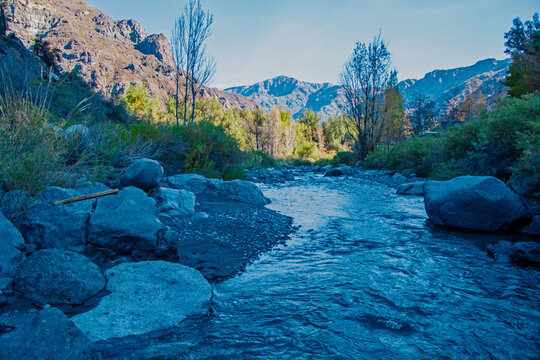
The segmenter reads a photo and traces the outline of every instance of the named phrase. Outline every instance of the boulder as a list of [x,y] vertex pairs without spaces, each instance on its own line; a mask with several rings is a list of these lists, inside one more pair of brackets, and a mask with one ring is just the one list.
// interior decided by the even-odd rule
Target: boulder
[[168,186],[174,189],[180,189],[192,192],[192,193],[197,194],[205,192],[207,189],[207,179],[203,176],[196,174],[181,174],[168,177],[167,182]]
[[158,186],[163,176],[164,171],[160,163],[157,161],[149,159],[139,159],[132,163],[125,172],[121,175],[120,182],[123,187],[134,186],[143,190],[148,191]]
[[324,176],[329,177],[353,176],[354,176],[354,171],[352,167],[346,165],[342,165],[342,166],[334,168],[328,169],[325,174]]
[[407,183],[411,180],[409,180],[404,176],[399,173],[396,172],[393,176],[392,174],[392,178],[391,178],[394,183],[395,184],[399,185],[402,184]]
[[52,307],[48,307],[38,312],[34,311],[25,313],[13,312],[0,316],[0,324],[4,325],[0,332],[0,359],[13,359],[38,360],[45,359],[68,360],[96,360],[101,359],[101,355],[91,341],[75,326],[71,320],[58,309]]
[[539,190],[540,181],[538,176],[533,176],[527,177],[520,176],[516,177],[512,177],[508,183],[509,187],[517,193],[524,196],[530,196]]
[[264,196],[263,192],[252,182],[241,180],[226,181],[215,179],[208,179],[208,190],[212,192],[216,195],[225,200],[230,200],[259,206],[263,206],[270,203],[270,199]]
[[531,237],[538,238],[540,238],[540,215],[536,216],[535,215],[531,223],[526,227],[522,229],[522,233]]
[[524,221],[530,218],[530,214],[520,197],[514,193],[500,180],[493,177],[473,176],[465,176],[446,181],[428,181],[424,183],[424,199],[426,211],[431,221],[437,225],[465,229],[496,232],[511,230]]
[[142,190],[134,187],[128,187],[123,189],[115,195],[99,198],[94,212],[91,216],[88,223],[88,235],[87,244],[102,249],[106,249],[117,254],[128,254],[137,257],[145,258],[156,249],[159,238],[165,227],[157,217],[157,209],[154,200],[146,195]]
[[424,194],[423,189],[423,182],[415,182],[413,183],[406,183],[398,186],[396,193],[398,194],[407,195],[414,195],[421,196]]
[[25,257],[23,251],[25,243],[23,237],[11,222],[5,218],[3,214],[0,211],[0,277],[11,277],[14,273],[17,267],[21,264]]
[[166,216],[179,216],[192,215],[195,211],[195,194],[191,192],[184,190],[165,188],[160,187],[153,192],[151,196],[156,200],[159,215]]
[[134,335],[140,335],[154,331],[168,329],[178,326],[187,316],[202,314],[206,312],[210,303],[212,290],[209,284],[199,272],[193,269],[179,264],[161,261],[146,261],[135,263],[123,263],[106,271],[107,289],[112,293],[104,297],[96,308],[84,313],[74,316],[71,320],[93,341],[97,341]]
[[22,293],[24,297],[29,299],[40,305],[49,304],[80,304],[103,289],[105,285],[105,280],[98,266],[82,255],[74,252],[56,249],[45,249],[36,252],[29,256],[16,273],[14,283],[16,290]]

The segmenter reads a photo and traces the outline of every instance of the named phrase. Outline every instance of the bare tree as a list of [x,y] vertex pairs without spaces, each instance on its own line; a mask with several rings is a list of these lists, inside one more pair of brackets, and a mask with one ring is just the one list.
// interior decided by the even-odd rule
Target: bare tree
[[369,44],[357,42],[351,58],[345,65],[341,75],[341,79],[347,107],[348,114],[353,121],[357,130],[357,138],[355,142],[355,150],[360,158],[364,158],[381,140],[382,135],[381,116],[381,108],[384,103],[385,91],[390,85],[395,76],[395,70],[391,69],[390,53],[380,34]]
[[194,121],[196,99],[204,85],[208,84],[215,72],[215,63],[213,59],[208,57],[205,42],[211,34],[211,26],[213,22],[213,15],[209,12],[204,12],[202,8],[199,0],[188,0],[182,15],[175,21],[171,38],[171,45],[176,65],[176,108],[177,114],[176,116],[178,124],[178,117],[180,78],[183,72],[185,73],[183,113],[183,117],[184,125],[187,121],[187,117],[188,102],[191,102],[191,109],[190,120]]

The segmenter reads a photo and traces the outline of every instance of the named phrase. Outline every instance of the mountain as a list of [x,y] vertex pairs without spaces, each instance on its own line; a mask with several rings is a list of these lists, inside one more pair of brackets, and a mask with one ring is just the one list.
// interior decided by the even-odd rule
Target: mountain
[[[150,94],[164,100],[174,93],[174,63],[169,43],[164,34],[148,35],[141,24],[133,20],[113,20],[97,9],[81,0],[7,0],[10,20],[8,24],[8,33],[13,32],[28,47],[32,45],[36,36],[46,40],[61,51],[59,69],[63,72],[72,72],[84,78],[95,90],[107,95],[115,95],[121,93],[132,84],[143,83],[147,88]],[[217,99],[227,108],[254,108],[259,105],[253,100],[238,95],[204,87],[202,91],[204,97]]]
[[340,94],[341,90],[340,86],[327,83],[311,83],[297,80],[293,78],[284,76],[279,76],[248,86],[243,86],[233,87],[225,89],[226,92],[235,93],[251,98],[258,102],[266,111],[270,111],[272,107],[278,106],[282,106],[288,109],[292,112],[294,118],[300,117],[302,109],[309,108],[319,113],[325,118],[336,114],[343,110],[345,104]]
[[[417,96],[422,95],[436,102],[443,112],[448,106],[455,107],[462,103],[467,96],[481,92],[486,96],[489,105],[491,100],[505,95],[506,89],[504,82],[511,60],[507,59],[503,60],[487,59],[470,66],[446,70],[436,70],[429,73],[419,80],[411,79],[402,81],[398,84],[404,99],[405,105],[408,109]],[[345,102],[342,95],[341,86],[327,83],[311,83],[284,76],[279,76],[252,85],[227,88],[225,91],[240,94],[255,100],[267,111],[276,106],[282,106],[292,111],[294,117],[298,118],[305,107],[320,113],[323,118],[339,114],[345,107]]]

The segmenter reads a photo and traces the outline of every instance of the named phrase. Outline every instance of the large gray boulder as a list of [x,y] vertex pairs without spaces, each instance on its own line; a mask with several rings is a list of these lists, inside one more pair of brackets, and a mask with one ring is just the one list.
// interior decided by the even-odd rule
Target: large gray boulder
[[168,177],[167,182],[168,186],[174,189],[180,189],[192,192],[192,193],[197,194],[205,192],[207,189],[207,179],[203,176],[196,174],[181,174]]
[[128,187],[121,190],[118,194],[98,199],[95,209],[88,222],[88,236],[87,243],[95,247],[108,249],[116,254],[128,254],[137,257],[145,258],[156,249],[159,237],[165,228],[157,216],[157,208],[154,200],[146,195],[142,190],[134,187]]
[[354,176],[354,171],[352,167],[345,165],[343,165],[338,167],[329,169],[326,172],[324,176],[329,177],[353,176]]
[[72,318],[73,322],[93,341],[97,341],[115,338],[121,338],[132,335],[140,335],[154,331],[168,329],[178,326],[187,316],[202,314],[206,312],[210,303],[212,290],[210,285],[199,272],[193,269],[179,264],[161,261],[149,261],[134,263],[123,263],[106,271],[107,289],[112,293],[104,297],[96,308]]
[[11,332],[0,331],[0,359],[41,360],[98,360],[102,357],[92,342],[74,325],[72,321],[58,309],[52,307],[48,307],[40,311],[24,313],[16,312],[6,313],[0,317],[0,323]]
[[0,213],[0,277],[11,277],[14,273],[17,267],[21,264],[25,257],[24,253],[22,252],[25,244],[23,237],[11,222],[5,218],[1,211]]
[[103,289],[105,285],[105,280],[98,266],[82,255],[74,252],[56,249],[45,249],[36,252],[29,256],[16,273],[14,284],[16,290],[22,293],[24,297],[29,299],[40,305],[49,304],[80,304]]
[[270,201],[255,184],[249,181],[240,180],[226,181],[215,179],[208,179],[208,190],[224,200],[235,201],[259,206],[263,206],[271,202]]
[[520,196],[514,193],[500,180],[493,177],[477,176],[464,176],[447,181],[429,181],[424,184],[424,199],[426,212],[433,223],[437,225],[466,229],[497,232],[510,230],[520,223],[531,217]]
[[424,193],[423,186],[424,182],[415,182],[413,183],[407,183],[399,185],[396,192],[397,194],[422,196]]
[[162,179],[164,172],[163,168],[159,162],[151,159],[139,159],[132,163],[125,172],[121,175],[120,182],[123,187],[134,186],[143,190],[148,191],[157,187]]
[[159,215],[166,216],[181,216],[192,215],[195,211],[195,194],[191,192],[184,190],[165,188],[160,187],[151,194],[152,198],[156,200]]

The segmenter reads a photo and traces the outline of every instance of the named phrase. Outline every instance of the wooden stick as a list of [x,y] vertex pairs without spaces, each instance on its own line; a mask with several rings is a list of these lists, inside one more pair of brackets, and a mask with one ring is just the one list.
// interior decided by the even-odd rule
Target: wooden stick
[[119,189],[111,189],[113,190],[109,190],[97,193],[85,195],[77,197],[67,199],[54,202],[54,205],[65,204],[67,204],[89,199],[105,196],[115,194],[119,192]]

